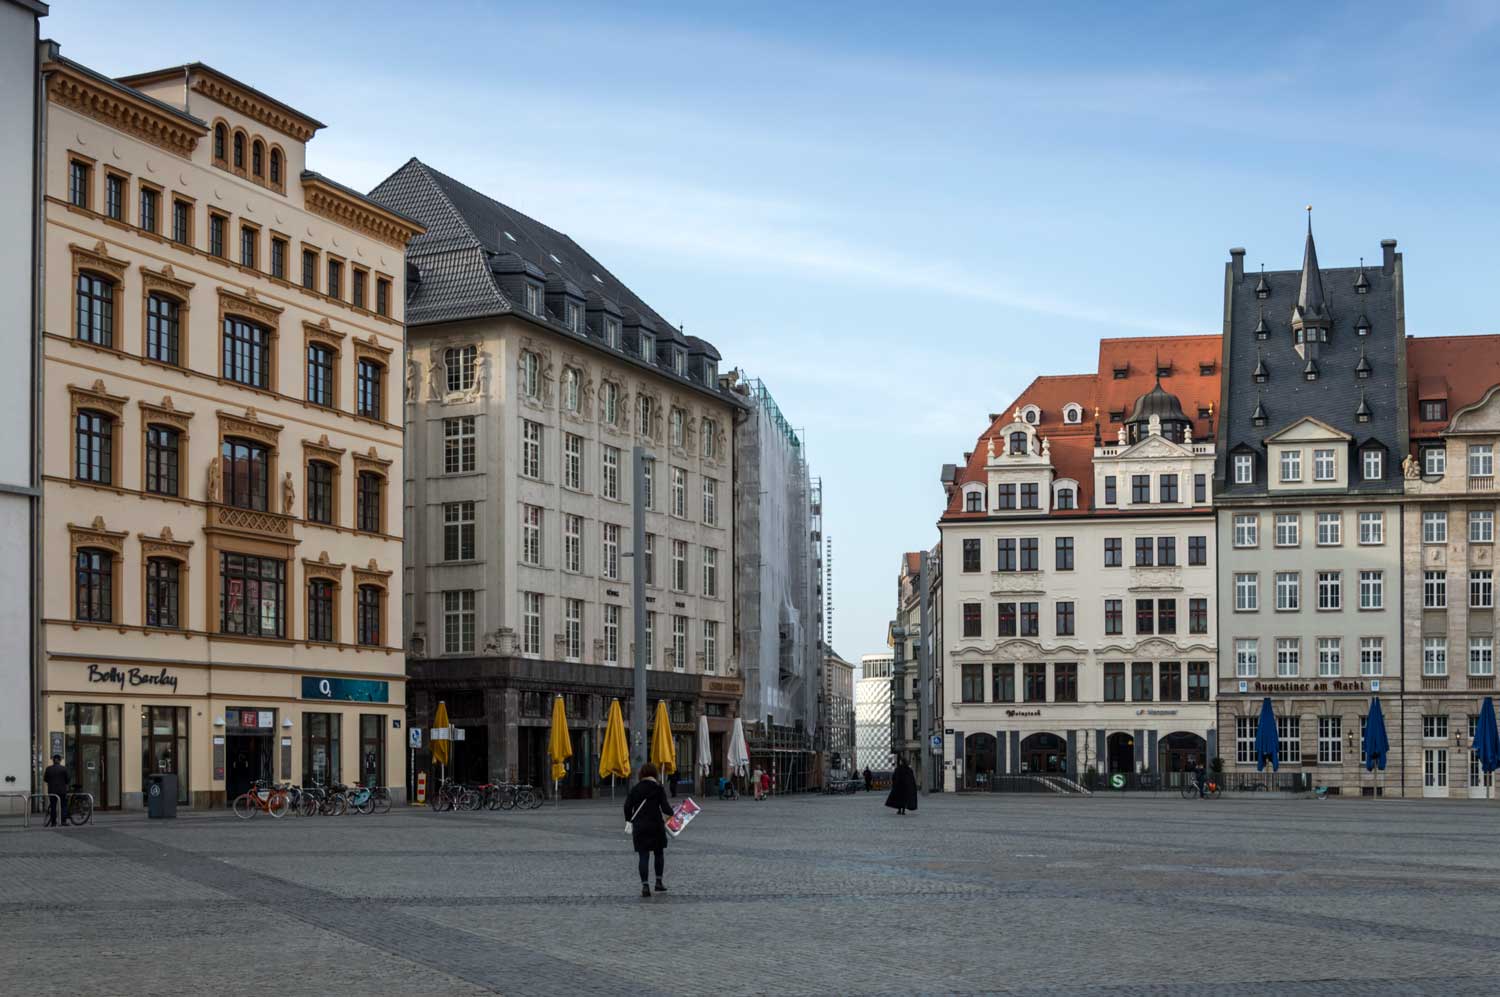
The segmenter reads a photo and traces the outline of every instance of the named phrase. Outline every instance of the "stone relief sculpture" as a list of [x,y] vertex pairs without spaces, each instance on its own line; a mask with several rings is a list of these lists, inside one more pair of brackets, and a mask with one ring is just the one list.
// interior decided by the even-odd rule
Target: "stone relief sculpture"
[[446,365],[439,354],[434,354],[429,367],[429,396],[433,399],[440,399],[444,397],[446,386]]
[[549,356],[545,356],[541,359],[543,364],[540,377],[540,394],[542,403],[546,406],[551,407],[553,397],[552,390],[555,378],[553,362]]
[[295,491],[291,471],[286,471],[283,476],[282,483],[282,511],[284,515],[292,515],[295,498]]
[[1405,480],[1413,480],[1419,478],[1420,474],[1418,462],[1412,454],[1408,453],[1402,463],[1402,469]]
[[467,397],[470,401],[487,396],[489,380],[489,370],[490,362],[488,354],[484,352],[479,352],[476,357],[473,383]]
[[220,471],[220,457],[216,456],[210,461],[208,467],[206,485],[206,501],[216,503],[220,501],[221,476]]
[[414,359],[409,359],[406,368],[404,396],[407,401],[414,401],[416,389],[420,376],[420,364]]

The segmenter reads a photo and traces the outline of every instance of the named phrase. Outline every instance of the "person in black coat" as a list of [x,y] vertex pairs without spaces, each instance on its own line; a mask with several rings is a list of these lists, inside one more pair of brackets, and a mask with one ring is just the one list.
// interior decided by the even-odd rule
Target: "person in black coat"
[[43,779],[49,797],[48,802],[49,807],[46,826],[56,826],[59,822],[59,804],[61,807],[61,821],[65,824],[68,818],[67,801],[69,789],[69,778],[67,769],[62,763],[62,755],[52,755],[52,764],[44,770]]
[[873,778],[871,770],[867,765],[862,772],[863,778],[865,792],[871,791],[873,787]]
[[648,866],[650,858],[654,855],[655,875],[655,888],[658,893],[667,891],[663,881],[664,863],[664,850],[668,842],[665,819],[674,813],[665,791],[659,782],[657,767],[649,762],[641,766],[638,781],[627,796],[623,810],[625,816],[631,827],[633,846],[638,855],[642,897],[651,897],[651,888],[648,884]]
[[892,786],[884,805],[897,810],[898,815],[905,815],[907,810],[916,810],[918,805],[917,787],[913,770],[903,757],[898,759],[892,778]]

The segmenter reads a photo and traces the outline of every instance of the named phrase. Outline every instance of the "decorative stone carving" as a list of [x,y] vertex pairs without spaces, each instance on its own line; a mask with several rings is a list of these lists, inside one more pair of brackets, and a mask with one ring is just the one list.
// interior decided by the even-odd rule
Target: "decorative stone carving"
[[1161,435],[1161,421],[1160,416],[1156,414],[1152,414],[1149,418],[1148,423],[1148,435],[1156,437]]
[[429,366],[428,390],[430,399],[441,399],[445,396],[446,380],[446,365],[440,354],[434,351]]
[[1117,440],[1119,445],[1123,446],[1127,444],[1127,435],[1125,427],[1122,424],[1117,431]]
[[1415,480],[1419,478],[1420,474],[1420,468],[1418,463],[1413,454],[1408,453],[1402,462],[1402,467],[1403,475],[1406,480]]
[[220,457],[216,456],[208,463],[205,498],[207,502],[216,503],[220,501],[221,493]]
[[474,379],[472,386],[466,397],[467,400],[472,401],[486,396],[488,391],[490,360],[487,353],[481,351],[476,354]]
[[291,471],[286,471],[283,476],[282,483],[282,511],[284,515],[291,515],[293,511],[295,498],[295,490]]
[[1043,437],[1041,451],[1041,455],[1044,460],[1050,461],[1050,438]]

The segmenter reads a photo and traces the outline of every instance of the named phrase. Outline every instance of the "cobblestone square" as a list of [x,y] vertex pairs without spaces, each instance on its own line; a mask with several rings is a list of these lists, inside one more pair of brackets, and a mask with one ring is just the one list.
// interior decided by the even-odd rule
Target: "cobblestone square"
[[417,809],[380,817],[256,819],[193,815],[166,824],[109,815],[89,829],[0,831],[0,981],[16,994],[432,994],[959,993],[1149,995],[1493,994],[1500,991],[1500,803],[1328,801],[1244,797],[1203,802],[1167,797],[932,796],[914,816],[898,817],[873,793],[853,797],[714,802],[667,852],[669,893],[642,900],[618,809],[603,803],[571,803],[530,813],[435,814]]

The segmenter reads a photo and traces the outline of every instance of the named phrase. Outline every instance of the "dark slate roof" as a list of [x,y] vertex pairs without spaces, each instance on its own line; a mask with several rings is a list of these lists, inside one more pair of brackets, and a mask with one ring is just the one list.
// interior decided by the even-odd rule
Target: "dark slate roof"
[[[1400,491],[1400,460],[1406,449],[1405,346],[1401,256],[1392,249],[1389,271],[1383,266],[1363,268],[1368,293],[1357,293],[1361,267],[1317,269],[1315,246],[1310,233],[1304,251],[1307,280],[1302,269],[1234,275],[1235,263],[1227,264],[1221,416],[1218,429],[1218,492],[1228,498],[1267,494],[1266,438],[1309,416],[1352,436],[1355,448],[1378,442],[1392,455],[1383,481],[1366,482],[1351,473],[1351,492]],[[1299,303],[1309,308],[1321,303],[1331,321],[1326,342],[1317,344],[1317,380],[1306,380],[1307,360],[1297,353],[1290,322]],[[1254,485],[1235,485],[1229,472],[1228,453],[1254,451],[1259,461]],[[1254,426],[1253,413],[1263,400],[1268,419],[1266,426]],[[1269,372],[1268,382],[1258,386],[1253,377],[1259,359]],[[1372,326],[1369,335],[1361,337],[1353,331],[1362,314]],[[1372,419],[1364,424],[1355,418],[1363,400],[1367,400]],[[1374,372],[1362,380],[1355,373],[1363,355]],[[1261,341],[1254,331],[1263,312],[1269,336]],[[1263,300],[1256,298],[1256,287],[1263,281],[1271,293]]]
[[[721,354],[708,342],[686,335],[647,304],[571,238],[413,158],[370,192],[369,200],[426,226],[426,232],[409,242],[405,259],[421,272],[417,288],[410,293],[406,308],[407,325],[416,326],[509,314],[544,325],[555,332],[571,335],[561,324],[559,315],[532,316],[506,294],[499,276],[519,281],[521,274],[543,285],[547,295],[563,294],[585,300],[590,312],[605,312],[622,318],[624,326],[643,325],[662,342],[672,342],[717,361]],[[676,376],[664,356],[662,364],[648,364],[655,372],[734,401],[733,395],[695,379]],[[585,339],[596,348],[608,349],[600,339],[590,336]],[[640,364],[640,360],[621,350],[619,358]]]

